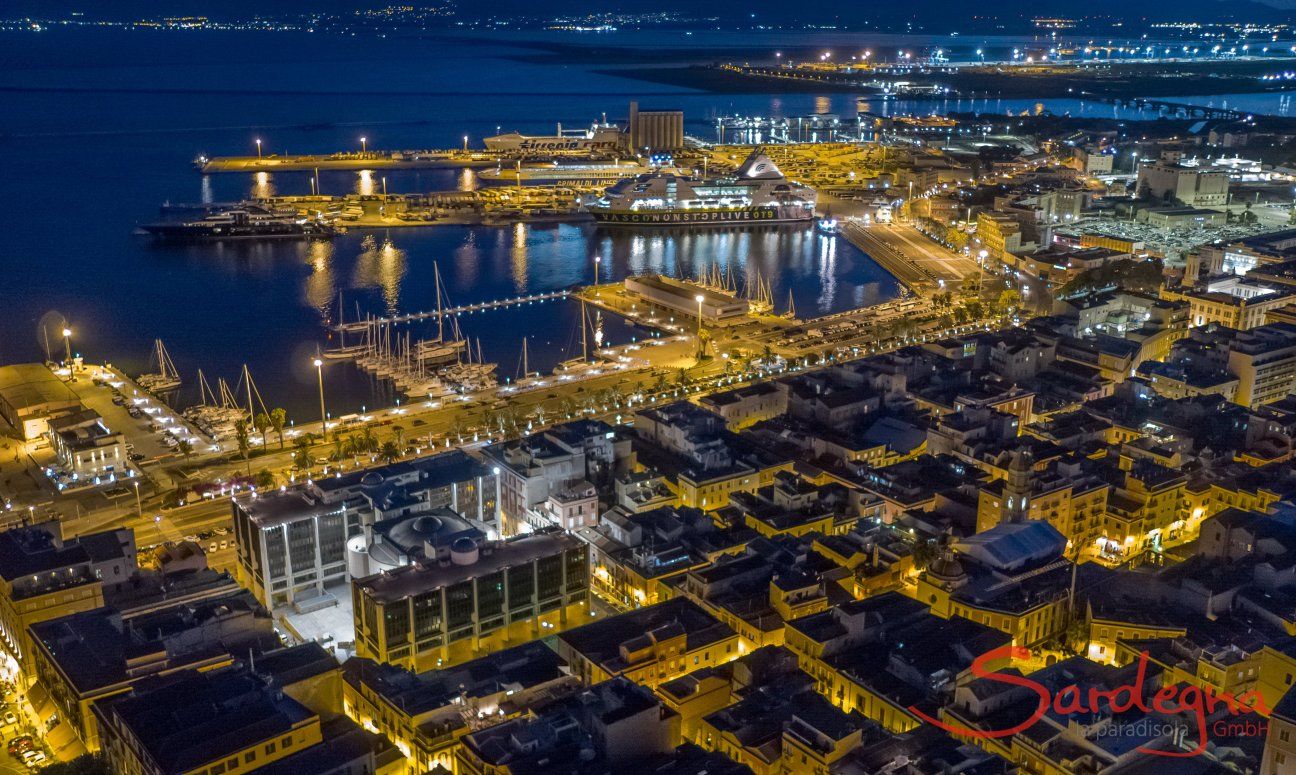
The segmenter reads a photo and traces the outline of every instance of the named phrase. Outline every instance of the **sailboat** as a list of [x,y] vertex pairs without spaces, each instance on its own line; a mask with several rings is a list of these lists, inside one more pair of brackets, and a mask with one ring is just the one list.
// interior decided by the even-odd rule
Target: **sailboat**
[[150,360],[150,365],[155,365],[158,371],[140,375],[136,381],[140,387],[151,392],[160,393],[178,389],[182,383],[181,379],[161,339],[156,339],[154,347],[154,352]]
[[417,344],[415,356],[419,362],[432,365],[452,363],[459,360],[466,343],[458,326],[457,318],[452,317],[451,322],[453,338],[446,340],[443,308],[443,287],[438,264],[434,261],[438,330],[437,337],[432,340],[420,340]]
[[218,378],[216,390],[210,386],[203,372],[199,369],[198,378],[200,398],[198,403],[187,408],[183,412],[184,417],[214,440],[219,440],[233,435],[236,421],[249,416],[233,397],[233,393],[224,378]]
[[[553,373],[561,378],[570,379],[578,373],[586,371],[598,370],[598,364],[590,360],[589,335],[590,323],[588,317],[586,304],[582,299],[581,304],[581,339],[582,353],[581,357],[567,359],[554,367]],[[595,331],[596,341],[601,341],[601,331]],[[595,343],[596,350],[599,344]]]
[[753,276],[749,278],[744,287],[744,295],[749,305],[749,309],[754,313],[761,314],[771,312],[773,307],[772,287],[769,280],[763,279],[758,270],[753,270]]
[[[322,358],[329,360],[345,360],[357,358],[367,350],[367,344],[359,343],[348,346],[345,341],[347,330],[358,330],[348,326],[344,319],[344,308],[342,302],[342,291],[338,293],[338,320],[337,329],[339,333],[339,346],[325,349],[321,354]],[[369,327],[365,326],[359,330],[367,333]]]

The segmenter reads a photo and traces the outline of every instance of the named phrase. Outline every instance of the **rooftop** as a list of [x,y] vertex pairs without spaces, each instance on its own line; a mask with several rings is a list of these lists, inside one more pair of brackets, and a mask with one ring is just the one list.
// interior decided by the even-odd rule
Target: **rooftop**
[[476,562],[468,565],[445,564],[429,559],[353,581],[356,588],[376,601],[383,604],[403,599],[416,594],[444,587],[457,582],[489,574],[507,567],[525,565],[540,559],[582,547],[583,543],[573,535],[554,531],[531,534],[484,545]]
[[309,721],[314,714],[292,698],[271,690],[264,680],[241,668],[207,672],[188,670],[160,679],[150,687],[142,687],[134,694],[97,706],[95,711],[116,717],[164,774],[185,772],[265,740],[276,739]]

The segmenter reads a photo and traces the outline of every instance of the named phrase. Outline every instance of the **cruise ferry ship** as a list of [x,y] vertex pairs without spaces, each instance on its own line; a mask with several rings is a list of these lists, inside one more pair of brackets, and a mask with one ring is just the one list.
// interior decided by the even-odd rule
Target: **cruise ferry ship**
[[809,223],[815,219],[816,194],[813,189],[788,181],[773,162],[757,149],[747,158],[733,176],[703,180],[660,171],[621,181],[607,189],[601,197],[585,205],[597,222],[610,225],[656,226]]
[[516,131],[485,138],[484,143],[488,151],[511,153],[578,152],[615,154],[624,147],[624,134],[617,126],[605,123],[596,123],[587,129],[575,130],[563,130],[562,125],[558,124],[556,136],[527,136]]
[[337,229],[322,220],[303,217],[292,208],[269,208],[255,203],[243,203],[236,206],[216,211],[195,220],[176,220],[146,224],[141,227],[145,232],[161,239],[180,240],[275,239],[331,238]]
[[479,171],[476,176],[483,182],[503,185],[534,184],[610,185],[624,179],[650,172],[648,168],[634,161],[616,161],[618,162],[563,164],[556,162],[540,164],[520,165],[516,167],[505,166]]

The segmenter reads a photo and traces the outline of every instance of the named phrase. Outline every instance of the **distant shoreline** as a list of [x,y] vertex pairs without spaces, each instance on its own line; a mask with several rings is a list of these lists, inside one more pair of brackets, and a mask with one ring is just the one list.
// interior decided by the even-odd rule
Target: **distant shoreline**
[[[979,71],[914,75],[909,79],[916,84],[949,86],[951,98],[1073,99],[1119,99],[1206,96],[1221,94],[1289,92],[1296,89],[1296,82],[1279,86],[1260,81],[1258,75],[1274,65],[1266,62],[1218,63],[1185,63],[1182,72],[1167,74],[1165,65],[1129,66],[1116,73],[1083,71],[1050,76],[1020,75]],[[715,66],[687,65],[675,67],[636,67],[599,69],[597,73],[714,93],[857,93],[865,95],[882,94],[879,89],[852,80],[805,80],[740,73]],[[899,94],[900,99],[925,99],[927,94]],[[1221,66],[1232,72],[1220,73]]]

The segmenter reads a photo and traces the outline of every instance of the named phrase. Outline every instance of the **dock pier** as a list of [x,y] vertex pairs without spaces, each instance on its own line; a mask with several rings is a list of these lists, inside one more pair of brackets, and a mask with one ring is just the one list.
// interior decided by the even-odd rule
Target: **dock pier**
[[571,290],[560,290],[502,299],[486,301],[438,310],[424,311],[392,316],[374,317],[363,320],[332,326],[332,330],[349,333],[362,332],[374,325],[400,324],[434,319],[440,316],[453,316],[491,310],[568,298],[574,294]]

